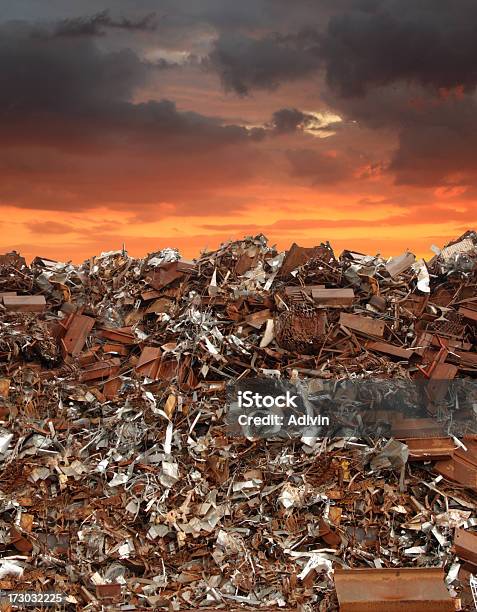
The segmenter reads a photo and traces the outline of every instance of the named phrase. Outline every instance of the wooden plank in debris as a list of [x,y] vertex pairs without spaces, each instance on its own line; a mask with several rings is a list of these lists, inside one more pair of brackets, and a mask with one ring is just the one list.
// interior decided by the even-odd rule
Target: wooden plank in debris
[[391,259],[386,265],[386,269],[392,278],[394,278],[398,276],[409,268],[416,261],[415,255],[409,252],[407,252]]
[[143,349],[137,364],[135,368],[136,372],[142,376],[152,379],[156,379],[158,375],[158,371],[160,366],[162,352],[159,347],[153,347],[145,346]]
[[368,341],[365,345],[367,349],[392,356],[402,359],[409,359],[412,354],[414,353],[414,349],[406,348],[397,346],[390,343],[379,341]]
[[43,295],[28,296],[8,295],[3,297],[4,306],[9,310],[19,312],[42,312],[46,306],[46,301]]
[[350,313],[341,312],[340,315],[339,323],[352,330],[361,334],[382,337],[384,334],[385,326],[385,322],[381,320]]
[[62,342],[66,352],[74,356],[78,355],[82,350],[85,344],[86,340],[94,325],[96,319],[83,315],[74,314],[70,319],[67,330]]
[[372,568],[342,569],[336,568],[334,574],[335,584],[340,608],[340,612],[437,612],[454,612],[456,607],[444,583],[444,572],[442,568],[395,568],[376,569]]
[[349,288],[341,289],[328,289],[312,289],[312,296],[314,301],[323,306],[345,307],[352,305],[354,298],[354,290]]

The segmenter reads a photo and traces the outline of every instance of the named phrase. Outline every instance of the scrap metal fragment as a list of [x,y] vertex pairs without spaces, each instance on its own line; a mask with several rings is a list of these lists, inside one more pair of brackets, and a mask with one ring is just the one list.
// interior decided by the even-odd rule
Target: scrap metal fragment
[[362,568],[358,569],[335,569],[334,574],[336,589],[340,606],[340,612],[366,612],[371,611],[402,612],[434,612],[438,610],[451,612],[456,610],[456,602],[452,600],[445,586],[443,569],[437,568],[415,568],[383,569]]

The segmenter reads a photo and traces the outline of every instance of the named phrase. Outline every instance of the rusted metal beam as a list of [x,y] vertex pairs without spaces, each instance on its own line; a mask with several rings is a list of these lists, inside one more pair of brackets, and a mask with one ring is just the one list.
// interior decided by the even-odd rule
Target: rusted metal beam
[[454,549],[459,558],[471,564],[477,568],[477,534],[458,527],[455,532],[454,541]]
[[328,289],[312,289],[312,296],[314,301],[321,306],[344,307],[352,305],[355,296],[353,289]]
[[385,322],[381,320],[354,314],[343,312],[341,312],[339,322],[342,325],[358,333],[368,336],[377,336],[382,337],[384,334],[385,326]]
[[79,354],[83,348],[87,338],[93,327],[96,319],[83,315],[74,314],[71,318],[65,335],[62,342],[66,352],[74,356]]
[[337,594],[341,612],[450,612],[456,610],[456,602],[450,596],[444,584],[444,573],[442,569],[436,568],[419,568],[377,569],[365,568],[363,569],[336,569],[334,575]]
[[408,359],[414,354],[414,349],[400,347],[386,342],[376,341],[368,341],[365,345],[367,349],[399,358],[402,359]]
[[7,310],[19,312],[42,312],[46,307],[46,301],[44,295],[30,296],[4,295],[3,299],[3,303]]
[[453,440],[449,437],[437,437],[433,438],[400,438],[409,447],[409,461],[438,460],[442,460],[452,458],[455,447]]

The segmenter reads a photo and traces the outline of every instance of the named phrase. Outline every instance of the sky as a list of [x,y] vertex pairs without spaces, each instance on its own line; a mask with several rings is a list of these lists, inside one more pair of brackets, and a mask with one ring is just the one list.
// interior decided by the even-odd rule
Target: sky
[[282,250],[294,242],[307,247],[328,240],[338,254],[344,247],[371,254],[396,255],[407,249],[430,259],[432,244],[440,246],[477,225],[477,3],[473,0],[227,0],[69,0],[0,0],[0,253],[15,249],[28,258],[38,256],[77,261],[126,245],[130,254],[139,257],[167,246],[178,247],[185,258],[229,240],[263,233]]

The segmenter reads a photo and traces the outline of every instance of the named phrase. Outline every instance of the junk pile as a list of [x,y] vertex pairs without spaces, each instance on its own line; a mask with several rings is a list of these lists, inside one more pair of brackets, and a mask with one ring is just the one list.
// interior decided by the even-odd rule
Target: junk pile
[[[14,251],[0,257],[0,589],[6,591],[56,591],[65,594],[67,609],[90,610],[323,610],[472,610],[470,581],[477,568],[477,437],[470,428],[458,438],[437,427],[435,407],[452,379],[464,379],[472,396],[477,369],[477,234],[469,231],[425,261],[408,252],[389,260],[345,250],[338,258],[328,243],[307,249],[294,244],[284,254],[269,246],[263,235],[225,244],[193,261],[183,260],[175,249],[166,249],[135,260],[124,251],[106,252],[77,266],[38,257],[29,264]],[[372,379],[433,382],[425,419],[402,418],[394,438],[319,438],[315,440],[264,440],[230,435],[225,423],[227,386],[247,378],[329,381]]]

